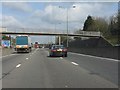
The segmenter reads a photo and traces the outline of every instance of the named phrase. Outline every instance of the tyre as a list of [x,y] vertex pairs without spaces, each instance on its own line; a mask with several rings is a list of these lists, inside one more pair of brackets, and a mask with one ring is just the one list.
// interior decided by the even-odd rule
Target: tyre
[[29,51],[30,52],[32,52],[32,48],[30,46]]
[[28,49],[27,52],[28,54],[30,51],[30,49]]
[[51,53],[50,55],[49,53],[49,57],[52,57]]
[[67,53],[66,52],[65,57],[67,57]]

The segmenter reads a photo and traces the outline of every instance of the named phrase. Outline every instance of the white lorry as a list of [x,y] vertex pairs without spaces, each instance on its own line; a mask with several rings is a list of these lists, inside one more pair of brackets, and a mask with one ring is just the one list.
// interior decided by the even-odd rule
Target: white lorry
[[17,34],[16,39],[15,51],[20,52],[28,52],[28,53],[32,51],[31,38],[27,35],[18,35]]

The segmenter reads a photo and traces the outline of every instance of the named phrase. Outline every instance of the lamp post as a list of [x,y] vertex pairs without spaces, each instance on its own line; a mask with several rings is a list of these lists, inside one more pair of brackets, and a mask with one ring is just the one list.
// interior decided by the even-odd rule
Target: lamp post
[[67,9],[67,49],[68,47],[68,7]]
[[[68,32],[69,34],[68,29],[68,8],[66,8],[67,12],[66,10],[67,13],[66,20],[67,27],[66,25],[67,29],[67,39],[66,43],[67,45],[67,49],[69,47],[68,36]],[[76,6],[72,6],[72,8],[76,8]],[[59,6],[59,8],[64,8],[61,6]]]

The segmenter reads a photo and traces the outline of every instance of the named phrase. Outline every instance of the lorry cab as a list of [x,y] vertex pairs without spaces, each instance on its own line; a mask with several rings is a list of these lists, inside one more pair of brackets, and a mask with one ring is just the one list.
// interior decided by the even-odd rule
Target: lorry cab
[[31,40],[29,36],[27,35],[17,35],[16,38],[16,43],[15,50],[18,52],[30,52],[32,49]]

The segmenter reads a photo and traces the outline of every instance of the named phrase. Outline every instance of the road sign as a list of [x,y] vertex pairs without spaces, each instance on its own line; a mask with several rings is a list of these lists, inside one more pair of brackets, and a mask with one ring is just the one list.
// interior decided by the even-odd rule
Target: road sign
[[10,40],[2,40],[2,46],[5,47],[10,47]]

